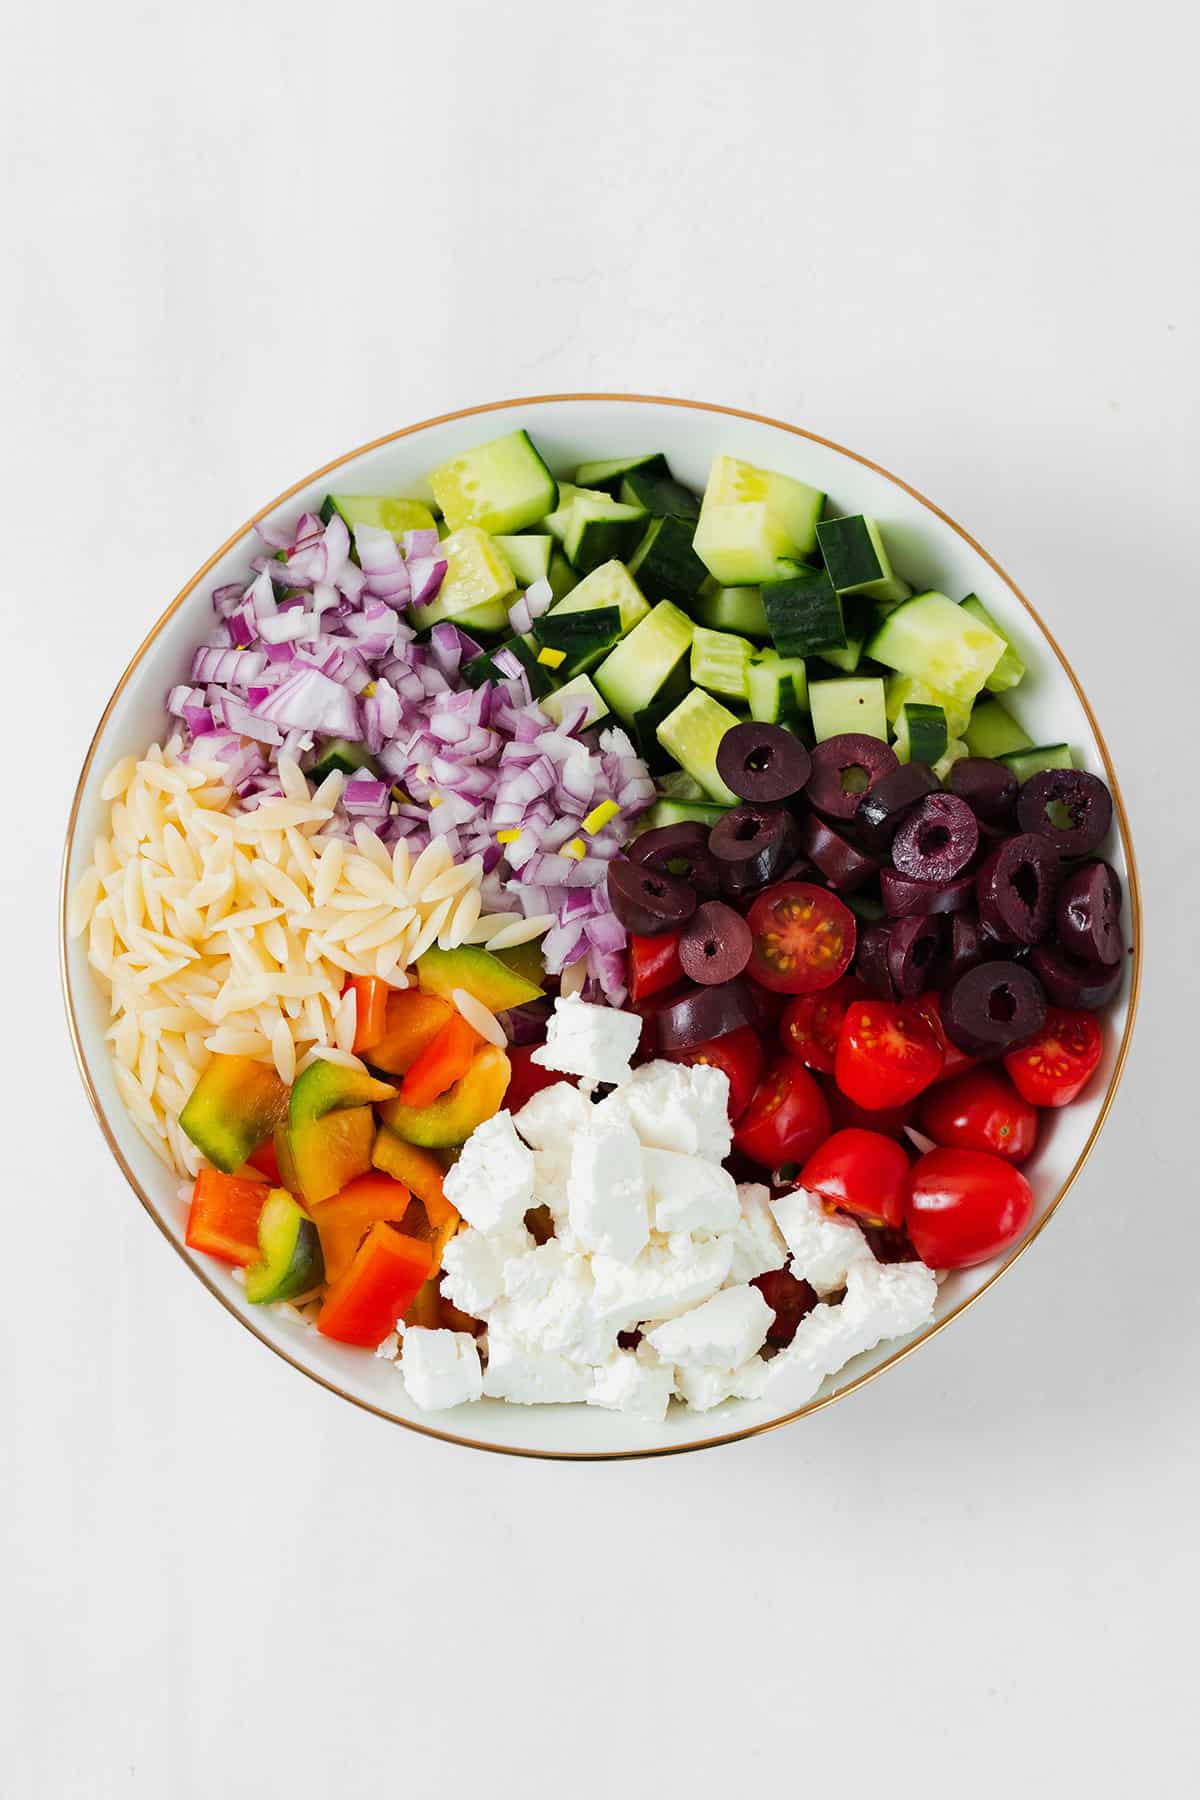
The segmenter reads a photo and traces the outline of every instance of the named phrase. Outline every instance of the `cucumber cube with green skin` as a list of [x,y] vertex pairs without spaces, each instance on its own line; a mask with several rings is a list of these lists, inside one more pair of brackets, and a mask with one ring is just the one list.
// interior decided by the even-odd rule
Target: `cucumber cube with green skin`
[[808,698],[815,742],[848,733],[866,735],[887,741],[888,733],[883,679],[876,677],[812,681],[808,684]]
[[896,721],[893,747],[898,760],[902,763],[913,761],[933,767],[945,755],[950,741],[945,712],[941,707],[915,703],[903,705]]
[[737,716],[702,689],[694,689],[661,722],[657,729],[658,740],[679,766],[694,778],[714,801],[726,808],[737,804],[738,800],[719,774],[716,764],[717,751],[726,732],[739,722]]
[[705,792],[698,782],[684,770],[675,768],[668,771],[657,780],[656,785],[660,798],[688,803],[705,802]]
[[866,645],[866,654],[887,667],[912,676],[958,701],[973,701],[1001,659],[1006,646],[1003,637],[937,591],[928,591],[900,603],[885,617]]
[[595,684],[614,712],[625,722],[631,722],[635,715],[654,700],[690,652],[694,628],[691,619],[670,601],[661,601],[609,654],[593,675]]
[[754,585],[776,578],[780,560],[804,560],[816,551],[816,527],[826,496],[809,485],[727,456],[717,456],[713,462],[695,535],[695,550],[711,573],[723,585]]
[[1064,743],[1046,746],[1033,746],[1003,754],[999,758],[1021,784],[1038,774],[1048,770],[1073,768],[1075,764],[1070,746]]
[[895,674],[885,680],[886,711],[889,721],[894,723],[899,717],[904,706],[908,704],[922,704],[940,707],[946,716],[948,733],[953,738],[964,736],[971,714],[970,703],[953,700],[950,696],[937,692],[911,676]]
[[540,703],[544,712],[558,725],[569,715],[573,715],[581,705],[586,707],[585,728],[608,715],[609,708],[588,675],[584,672],[546,696]]
[[549,534],[526,533],[519,535],[500,535],[495,537],[496,544],[505,561],[512,570],[519,586],[526,588],[541,579],[548,579],[554,540]]
[[560,550],[556,548],[551,555],[547,578],[548,578],[555,603],[560,602],[579,584],[579,579]]
[[435,498],[453,532],[470,525],[492,533],[516,533],[552,512],[558,503],[558,485],[525,430],[517,430],[468,451],[433,470],[429,478]]
[[774,646],[783,657],[801,657],[847,647],[847,635],[841,600],[824,569],[802,569],[790,578],[762,583],[760,592]]
[[1026,672],[1026,666],[1016,651],[1009,636],[985,608],[976,595],[970,593],[961,603],[963,609],[993,631],[1004,640],[1005,648],[1004,652],[985,684],[988,691],[995,693],[1005,692],[1019,684]]
[[504,679],[503,673],[495,665],[495,657],[502,650],[508,650],[519,659],[523,666],[534,698],[540,700],[554,689],[554,670],[539,661],[540,645],[531,633],[511,637],[467,662],[462,669],[462,678],[468,687],[477,688],[487,681],[498,681]]
[[808,689],[806,665],[803,659],[795,658],[783,659],[772,649],[763,649],[751,662],[747,675],[750,717],[763,722],[777,723],[808,708]]
[[670,476],[666,455],[660,452],[625,458],[587,461],[580,464],[575,471],[573,481],[578,488],[606,491],[615,496],[622,480],[627,475],[637,472],[653,475]]
[[876,522],[864,515],[852,515],[818,522],[816,529],[818,546],[834,587],[841,594],[852,593],[887,602],[898,602],[910,596],[911,587],[895,575]]
[[683,802],[670,799],[664,799],[657,802],[638,818],[636,836],[644,831],[684,823],[698,823],[710,828],[729,810],[728,806],[713,802],[708,803],[699,801]]
[[627,504],[638,505],[656,517],[670,517],[694,523],[698,520],[701,502],[697,495],[667,474],[662,474],[645,469],[632,472],[622,479],[619,490],[619,498]]
[[692,684],[737,699],[745,699],[748,694],[748,672],[754,648],[749,640],[730,633],[714,631],[702,626],[696,626],[692,640],[690,670]]
[[652,597],[671,598],[689,607],[709,577],[706,569],[693,549],[693,532],[690,524],[673,516],[653,519],[629,561],[629,571]]
[[644,531],[648,516],[644,509],[615,502],[605,495],[594,499],[578,495],[571,503],[562,541],[565,555],[572,567],[585,575],[610,559],[628,557]]
[[710,580],[692,602],[691,611],[698,622],[714,630],[727,630],[759,640],[769,639],[770,632],[759,587],[723,587]]
[[999,702],[994,700],[977,703],[962,735],[972,756],[991,758],[1002,758],[1010,753],[1032,748],[1032,740],[1016,721]]
[[534,622],[533,635],[541,646],[563,651],[570,657],[587,656],[611,648],[621,635],[621,615],[618,605],[564,611],[554,610]]
[[493,538],[480,527],[468,526],[452,532],[440,544],[440,553],[448,565],[440,588],[433,601],[413,609],[410,620],[419,631],[449,619],[469,629],[468,620],[481,630],[503,630],[507,622],[507,609],[516,595],[516,578]]
[[327,525],[336,513],[351,531],[360,524],[387,530],[398,539],[408,530],[431,529],[435,526],[434,516],[428,505],[418,500],[397,497],[332,494],[325,497],[319,515]]
[[622,633],[627,635],[650,613],[650,604],[624,564],[614,559],[601,565],[576,583],[572,590],[550,609],[553,615],[614,606],[619,607]]

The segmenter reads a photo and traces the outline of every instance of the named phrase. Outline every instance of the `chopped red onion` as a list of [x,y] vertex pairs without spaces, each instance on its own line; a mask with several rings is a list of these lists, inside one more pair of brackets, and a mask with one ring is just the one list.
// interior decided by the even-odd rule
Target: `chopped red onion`
[[417,558],[410,558],[406,566],[411,592],[411,604],[427,604],[435,597],[441,586],[448,567],[446,560],[430,556]]
[[303,667],[290,677],[257,709],[259,716],[286,727],[355,740],[361,738],[362,731],[354,700],[346,689],[315,668]]
[[406,531],[402,538],[404,556],[409,562],[418,559],[435,557],[438,553],[439,537],[436,528],[425,528]]

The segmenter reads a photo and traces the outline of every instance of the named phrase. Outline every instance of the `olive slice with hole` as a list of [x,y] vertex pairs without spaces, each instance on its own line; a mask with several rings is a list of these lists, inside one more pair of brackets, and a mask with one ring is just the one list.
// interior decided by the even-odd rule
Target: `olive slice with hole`
[[810,814],[799,826],[800,846],[815,867],[834,890],[840,893],[849,893],[857,890],[878,873],[879,865],[873,858],[864,854],[815,814]]
[[699,822],[691,821],[652,829],[640,834],[628,847],[626,853],[631,860],[660,870],[687,881],[704,897],[715,897],[720,891],[719,871],[708,849],[709,828]]
[[942,945],[942,922],[936,915],[906,917],[898,920],[890,927],[886,954],[889,972],[896,995],[902,999],[912,998],[923,992],[930,984],[930,975]]
[[948,784],[951,792],[965,801],[981,822],[993,827],[1011,827],[1014,818],[1018,789],[1017,779],[1004,764],[989,758],[966,757],[953,764],[948,774]]
[[1037,833],[1026,833],[1007,839],[985,860],[974,881],[981,922],[999,940],[1028,946],[1040,942],[1050,931],[1054,916],[1055,897],[1062,876],[1058,851],[1047,838]]
[[701,905],[683,930],[678,945],[679,960],[685,975],[700,985],[717,985],[735,978],[744,971],[750,959],[753,941],[749,926],[740,914],[722,902],[710,901]]
[[869,847],[885,854],[897,830],[915,806],[928,795],[940,791],[937,779],[927,765],[920,763],[900,764],[889,773],[882,775],[859,799],[854,818],[856,832]]
[[816,745],[811,755],[811,771],[807,785],[807,794],[812,805],[831,820],[845,822],[854,818],[864,793],[870,791],[878,781],[898,768],[898,760],[893,749],[881,740],[864,734],[848,733],[829,738]]
[[928,796],[916,806],[898,829],[891,847],[892,861],[897,872],[926,881],[951,880],[965,870],[975,856],[979,843],[979,827],[975,815],[965,800],[949,793],[935,793]]
[[956,912],[973,905],[975,898],[975,878],[965,874],[946,881],[924,881],[884,868],[880,874],[880,890],[885,909],[891,917]]
[[1064,950],[1071,956],[1110,967],[1120,961],[1124,947],[1120,923],[1122,897],[1120,880],[1108,863],[1097,861],[1081,865],[1065,878],[1058,892],[1055,915],[1058,936]]
[[1057,769],[1041,771],[1022,785],[1017,800],[1017,818],[1023,832],[1041,834],[1051,842],[1060,856],[1068,859],[1090,855],[1101,844],[1112,823],[1112,796],[1103,781],[1086,771]]
[[621,857],[609,862],[607,873],[608,900],[612,911],[629,932],[644,936],[653,936],[679,929],[696,911],[698,896],[691,884],[664,871]]
[[732,727],[722,737],[716,756],[716,770],[729,789],[743,799],[760,804],[770,804],[787,799],[800,792],[808,781],[811,767],[809,752],[792,732],[777,724],[747,720]]
[[796,826],[791,814],[781,807],[767,807],[745,803],[726,812],[712,829],[709,838],[709,851],[718,869],[722,892],[733,897],[749,895],[770,884],[797,850]]
[[969,1054],[980,1057],[996,1057],[1038,1033],[1046,1019],[1047,996],[1036,974],[1014,961],[982,962],[962,975],[946,990],[941,1009],[943,1028],[954,1043]]

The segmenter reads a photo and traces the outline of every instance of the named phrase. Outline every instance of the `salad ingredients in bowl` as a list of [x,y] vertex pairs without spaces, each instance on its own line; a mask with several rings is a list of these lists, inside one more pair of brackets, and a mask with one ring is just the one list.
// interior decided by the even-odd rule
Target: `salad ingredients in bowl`
[[73,891],[70,922],[109,998],[113,1078],[134,1127],[178,1179],[186,1245],[231,1269],[245,1300],[330,1343],[392,1363],[412,1405],[432,1412],[474,1402],[581,1403],[658,1427],[675,1410],[756,1404],[774,1417],[804,1407],[848,1361],[933,1324],[947,1274],[989,1262],[1024,1240],[1038,1207],[1039,1157],[1062,1110],[1084,1101],[1105,1055],[1103,1017],[1123,982],[1126,934],[1109,787],[1062,741],[1034,743],[1018,722],[1027,656],[980,598],[905,579],[923,562],[877,518],[837,506],[819,486],[719,451],[700,494],[657,452],[558,465],[519,427],[447,457],[414,495],[331,492],[314,510],[264,524],[241,575],[214,588],[210,623],[164,690],[161,734],[112,768],[101,790],[106,824]]

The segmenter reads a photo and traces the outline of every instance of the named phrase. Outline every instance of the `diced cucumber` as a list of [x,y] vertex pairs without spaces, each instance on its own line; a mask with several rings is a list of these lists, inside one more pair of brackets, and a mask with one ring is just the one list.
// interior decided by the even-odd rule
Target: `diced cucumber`
[[575,677],[556,690],[546,695],[540,702],[542,709],[556,724],[561,724],[567,715],[574,712],[580,705],[587,705],[586,727],[609,714],[609,708],[588,675],[584,673]]
[[913,703],[939,706],[946,715],[948,732],[951,737],[962,737],[971,716],[971,705],[937,692],[911,676],[896,674],[887,678],[885,685],[886,707],[889,722],[897,720],[904,705]]
[[693,689],[685,698],[659,725],[657,734],[660,742],[680,767],[693,777],[710,797],[724,807],[735,805],[738,800],[717,772],[716,755],[723,737],[738,721],[736,715],[701,689]]
[[643,472],[655,475],[669,476],[670,472],[666,456],[660,452],[624,458],[586,461],[578,466],[573,477],[573,484],[579,488],[606,491],[615,496],[623,477],[634,472]]
[[453,532],[472,525],[490,533],[515,533],[550,513],[557,505],[558,485],[525,430],[517,430],[463,453],[431,472],[429,479],[436,500]]
[[731,633],[715,631],[703,626],[696,626],[692,640],[690,674],[693,685],[738,699],[745,699],[748,693],[747,678],[753,647],[749,640]]
[[602,498],[600,490],[582,489],[570,483],[561,482],[558,487],[558,503],[556,509],[547,515],[541,523],[543,529],[551,534],[559,543],[563,543],[570,518],[570,510],[573,500],[582,494],[586,494],[594,498]]
[[627,558],[643,535],[649,516],[642,508],[623,505],[602,491],[570,487],[564,484],[565,502],[546,519],[546,528],[561,541],[567,560],[578,573],[586,574],[612,558]]
[[994,693],[1005,692],[1019,684],[1026,672],[1026,666],[1016,651],[1009,636],[985,608],[976,595],[971,593],[961,603],[962,608],[1003,639],[1006,649],[985,683],[987,690]]
[[931,590],[903,602],[885,617],[866,646],[866,654],[888,667],[912,676],[960,701],[972,701],[1003,656],[1004,639],[940,593]]
[[860,595],[838,595],[841,601],[846,642],[842,647],[828,646],[820,650],[819,655],[829,664],[847,674],[853,674],[858,668],[862,658],[866,641],[871,635],[883,614],[884,603],[868,599]]
[[967,745],[961,740],[951,738],[948,743],[945,752],[932,767],[932,771],[939,781],[945,782],[954,763],[970,755]]
[[675,517],[657,517],[652,520],[629,561],[629,571],[652,598],[669,598],[690,606],[708,578],[707,570],[694,551],[692,525]]
[[327,495],[320,510],[320,516],[327,525],[336,512],[351,530],[359,524],[386,529],[399,539],[405,531],[434,528],[435,522],[433,513],[423,501],[405,498],[336,494]]
[[751,585],[775,578],[780,560],[803,560],[816,549],[816,528],[825,495],[809,485],[724,455],[713,460],[695,535],[695,551],[718,581],[726,585]]
[[627,504],[639,505],[654,516],[671,517],[688,521],[693,525],[700,515],[700,498],[667,473],[660,473],[647,468],[629,472],[620,483],[619,498]]
[[810,681],[808,688],[808,699],[815,742],[846,733],[857,733],[887,740],[888,735],[883,679],[878,677]]
[[747,672],[747,689],[751,717],[759,721],[776,723],[799,711],[806,711],[808,704],[807,672],[803,658],[780,658],[773,649],[764,649],[753,659]]
[[567,611],[553,610],[534,622],[533,635],[541,646],[563,651],[574,664],[580,657],[590,657],[612,647],[620,637],[622,629],[620,609],[615,604]]
[[1009,753],[1029,749],[1033,741],[998,701],[986,701],[976,705],[962,734],[973,757],[998,758]]
[[507,606],[516,592],[516,577],[490,535],[481,528],[468,525],[449,534],[439,546],[448,566],[440,590],[432,602],[414,609],[411,618],[416,629],[425,629],[443,620],[453,620],[468,629],[467,618],[479,630],[503,630],[507,622]]
[[1070,746],[1064,743],[1046,746],[1035,746],[1025,749],[1016,749],[999,757],[1021,784],[1045,770],[1074,768],[1074,761]]
[[686,802],[665,799],[657,802],[638,818],[636,836],[647,830],[685,823],[695,822],[710,827],[716,824],[728,809],[726,805],[716,803]]
[[548,578],[554,541],[548,534],[528,534],[496,536],[495,541],[502,555],[512,570],[519,586],[525,589],[539,580]]
[[802,657],[833,648],[846,648],[847,637],[841,601],[824,569],[805,569],[786,579],[767,582],[762,585],[761,596],[774,646],[781,655]]
[[579,584],[579,579],[559,548],[555,548],[551,555],[548,573],[548,577],[555,603],[559,602],[574,590]]
[[595,684],[615,713],[627,722],[654,700],[689,653],[694,629],[692,621],[670,601],[662,601],[612,650],[594,673]]
[[770,633],[760,591],[757,587],[723,587],[710,581],[692,603],[691,610],[698,621],[711,629],[732,631],[760,640],[769,639]]
[[949,737],[945,712],[941,707],[918,703],[910,703],[903,706],[895,723],[894,748],[896,756],[901,763],[913,761],[932,766],[946,753]]
[[622,634],[631,632],[650,612],[649,603],[623,563],[611,559],[597,568],[577,583],[568,595],[551,609],[555,615],[616,605],[619,609]]
[[306,773],[312,783],[318,784],[335,770],[350,774],[365,770],[371,773],[377,773],[376,767],[363,742],[340,739],[330,739],[321,744],[315,760]]
[[675,688],[679,673],[686,677],[686,665],[681,664],[679,672],[651,704],[636,713],[629,727],[638,753],[656,778],[676,769],[671,757],[657,737],[658,727],[678,704],[682,694]]
[[699,783],[683,769],[672,768],[655,783],[661,798],[689,803],[696,802],[705,802],[705,792]]
[[912,590],[905,581],[895,575],[876,521],[863,515],[852,515],[818,522],[816,529],[818,544],[833,586],[841,594],[859,594],[885,602],[898,602],[910,596]]

